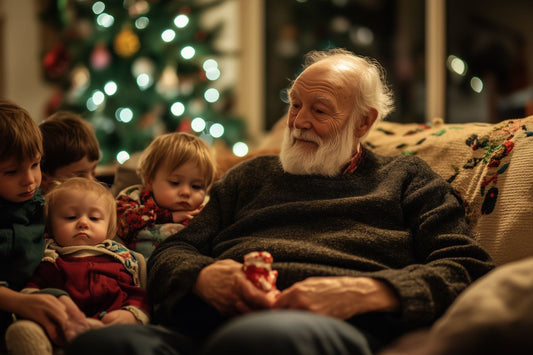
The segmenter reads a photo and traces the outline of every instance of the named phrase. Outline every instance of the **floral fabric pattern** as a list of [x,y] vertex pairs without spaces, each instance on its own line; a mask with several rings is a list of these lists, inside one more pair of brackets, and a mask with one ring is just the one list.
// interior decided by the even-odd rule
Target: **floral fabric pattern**
[[171,211],[158,207],[150,191],[144,189],[142,185],[135,185],[125,189],[118,194],[117,201],[117,214],[118,236],[128,248],[138,252],[140,252],[147,260],[155,248],[161,241],[183,229],[186,224],[172,223],[172,216]]
[[[528,256],[533,256],[533,202],[533,191],[531,181],[533,171],[533,116],[527,118],[508,120],[496,124],[482,123],[446,124],[440,120],[436,120],[430,124],[404,124],[388,122],[381,122],[369,135],[365,143],[367,147],[379,154],[388,155],[403,154],[416,155],[427,161],[430,166],[453,186],[458,196],[462,198],[467,218],[471,226],[475,237],[489,252],[498,264]],[[531,239],[528,243],[524,242],[523,233],[531,235]]]

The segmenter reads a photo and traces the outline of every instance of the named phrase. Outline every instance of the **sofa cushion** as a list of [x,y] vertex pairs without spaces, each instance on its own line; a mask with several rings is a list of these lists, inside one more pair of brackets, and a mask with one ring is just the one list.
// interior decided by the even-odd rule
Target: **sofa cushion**
[[496,124],[484,123],[447,124],[437,119],[431,125],[421,124],[404,124],[383,121],[376,125],[366,139],[365,145],[377,153],[385,155],[407,154],[416,155],[423,159],[438,173],[452,185],[464,202],[467,217],[475,237],[493,258],[497,265],[533,255],[533,185],[531,181],[533,177],[533,116],[521,119],[507,120]]

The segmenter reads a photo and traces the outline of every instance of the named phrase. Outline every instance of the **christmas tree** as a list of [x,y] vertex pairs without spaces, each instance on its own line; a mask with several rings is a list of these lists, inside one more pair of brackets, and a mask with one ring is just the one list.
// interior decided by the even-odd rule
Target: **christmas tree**
[[222,74],[216,59],[228,54],[215,49],[213,42],[220,31],[221,25],[206,29],[202,27],[201,17],[204,12],[221,3],[221,1],[200,2],[192,0],[109,0],[105,1],[83,0],[50,0],[42,7],[41,19],[46,28],[54,30],[56,41],[43,52],[43,72],[47,81],[57,84],[58,90],[49,103],[48,114],[60,109],[70,110],[79,114],[93,125],[102,150],[102,164],[115,161],[124,162],[133,152],[142,151],[155,136],[165,132],[182,131],[195,133],[210,143],[221,141],[231,146],[243,138],[243,121],[231,115],[231,89],[216,89],[216,82]]

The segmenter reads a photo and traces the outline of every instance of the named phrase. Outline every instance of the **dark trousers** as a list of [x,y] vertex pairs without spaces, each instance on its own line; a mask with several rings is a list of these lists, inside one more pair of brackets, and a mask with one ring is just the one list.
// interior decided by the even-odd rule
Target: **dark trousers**
[[82,355],[86,354],[97,355],[145,355],[149,354],[188,355],[196,354],[211,355],[245,355],[284,355],[288,354],[315,355],[368,355],[372,354],[366,338],[358,329],[343,321],[333,318],[300,311],[265,311],[235,318],[219,328],[200,346],[181,334],[160,327],[128,325],[107,327],[82,334],[69,344],[65,350],[65,355]]

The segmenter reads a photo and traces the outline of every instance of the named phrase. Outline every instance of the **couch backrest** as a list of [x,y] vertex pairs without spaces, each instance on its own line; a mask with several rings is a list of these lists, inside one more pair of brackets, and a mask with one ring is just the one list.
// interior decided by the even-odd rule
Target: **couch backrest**
[[421,157],[438,173],[451,184],[464,201],[467,216],[475,237],[493,258],[498,265],[533,255],[533,116],[521,119],[508,120],[496,124],[482,123],[445,124],[440,120],[435,120],[432,125],[416,124],[402,124],[383,121],[376,125],[366,139],[365,145],[377,153],[385,155],[412,154]]

